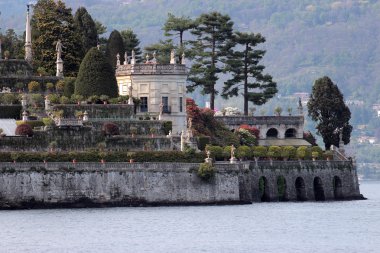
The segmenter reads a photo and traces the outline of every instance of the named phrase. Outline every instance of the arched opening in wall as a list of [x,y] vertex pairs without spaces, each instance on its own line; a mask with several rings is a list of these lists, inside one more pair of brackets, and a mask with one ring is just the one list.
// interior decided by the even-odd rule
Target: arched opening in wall
[[307,199],[306,194],[305,183],[303,178],[298,176],[295,182],[296,193],[297,201],[306,201]]
[[259,186],[260,200],[263,202],[268,202],[270,201],[269,188],[268,182],[266,178],[264,177],[260,177],[259,182]]
[[314,180],[313,184],[315,200],[318,201],[324,201],[325,199],[324,190],[322,181],[319,177],[315,177]]
[[285,133],[285,138],[295,138],[296,136],[296,129],[292,128],[288,129],[287,129]]
[[268,138],[278,138],[278,133],[277,129],[273,128],[271,128],[267,131],[266,136]]
[[333,181],[334,198],[337,200],[339,200],[343,199],[342,187],[342,183],[341,179],[337,176],[334,176]]
[[277,179],[277,183],[278,197],[279,201],[288,201],[287,192],[287,187],[286,180],[284,176],[279,176]]

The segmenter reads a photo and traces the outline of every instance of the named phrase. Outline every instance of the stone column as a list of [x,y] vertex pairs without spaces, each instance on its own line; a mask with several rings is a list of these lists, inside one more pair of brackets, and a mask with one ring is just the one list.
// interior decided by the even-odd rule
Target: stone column
[[27,104],[27,98],[26,94],[23,94],[22,97],[21,104],[24,110],[25,108],[26,110]]
[[56,76],[59,77],[63,77],[63,60],[59,58],[58,60],[57,58],[56,65]]
[[45,109],[46,111],[50,110],[50,101],[48,97],[49,96],[45,96]]
[[32,55],[32,50],[31,33],[31,27],[29,11],[29,5],[27,5],[27,9],[26,24],[25,44],[24,49],[25,47],[25,60],[29,62],[30,62],[33,60]]
[[22,121],[27,121],[28,119],[28,114],[25,110],[22,114]]

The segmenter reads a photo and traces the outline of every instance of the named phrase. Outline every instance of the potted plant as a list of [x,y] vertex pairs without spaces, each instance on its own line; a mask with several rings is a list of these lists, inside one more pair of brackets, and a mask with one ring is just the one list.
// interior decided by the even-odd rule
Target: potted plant
[[130,132],[133,139],[137,133],[137,128],[132,126],[130,128]]
[[5,60],[8,60],[10,56],[10,53],[7,49],[4,53]]
[[333,159],[333,152],[330,150],[326,150],[324,153],[324,154],[326,158],[326,160],[330,161],[331,160]]
[[55,152],[55,151],[57,147],[58,146],[56,141],[53,141],[49,143],[49,151],[51,152]]
[[317,158],[318,160],[319,154],[319,152],[315,151],[313,151],[312,154],[312,159],[314,162]]
[[277,116],[281,116],[282,110],[282,108],[278,106],[274,109],[275,116],[276,115]]
[[152,127],[151,126],[150,131],[151,136],[153,139],[155,132],[156,134],[156,128]]
[[105,95],[101,95],[100,98],[101,101],[102,99],[103,103],[103,104],[107,104],[109,99],[109,96]]

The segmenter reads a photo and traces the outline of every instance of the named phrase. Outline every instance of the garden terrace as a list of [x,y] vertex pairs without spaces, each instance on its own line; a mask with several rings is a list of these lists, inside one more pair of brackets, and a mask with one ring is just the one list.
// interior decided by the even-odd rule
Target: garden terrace
[[116,76],[135,75],[186,75],[186,67],[185,65],[177,64],[136,64],[132,65],[121,65],[117,66],[116,71]]
[[63,117],[68,118],[75,118],[75,113],[79,111],[83,113],[86,111],[88,115],[90,121],[96,120],[109,119],[130,119],[134,117],[134,105],[122,104],[79,104],[81,105],[75,104],[65,104],[63,105],[55,105],[51,108],[56,111],[63,110]]

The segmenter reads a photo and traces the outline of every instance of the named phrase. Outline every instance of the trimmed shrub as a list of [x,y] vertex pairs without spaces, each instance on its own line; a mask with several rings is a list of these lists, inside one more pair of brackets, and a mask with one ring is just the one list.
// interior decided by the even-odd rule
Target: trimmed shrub
[[206,147],[206,145],[210,144],[211,138],[208,136],[199,136],[197,140],[198,148],[199,150],[204,151]]
[[281,157],[285,159],[295,159],[296,157],[296,148],[292,146],[283,146],[281,149]]
[[254,157],[259,158],[265,158],[267,156],[267,152],[268,152],[267,148],[263,146],[255,146],[257,147],[253,147],[253,153]]
[[231,146],[225,146],[223,149],[223,156],[225,160],[227,160],[231,158]]
[[76,78],[74,77],[67,77],[63,79],[65,84],[64,86],[63,95],[67,97],[71,97],[74,94],[75,90],[75,82]]
[[19,104],[20,102],[18,96],[10,93],[6,93],[1,96],[1,100],[0,102],[7,105]]
[[23,123],[25,124],[18,125],[15,131],[16,136],[17,135],[26,136],[30,137],[33,136],[33,131],[31,126],[27,124]]
[[50,126],[54,125],[54,121],[50,118],[43,118],[42,121],[45,126]]
[[19,120],[21,121],[16,121],[16,125],[19,126],[23,124],[27,124],[28,125],[33,129],[36,127],[40,127],[46,125],[42,122],[44,121],[39,120],[35,120],[25,121]]
[[241,146],[237,148],[236,157],[239,158],[246,159],[250,159],[252,156],[252,152],[250,147],[248,146]]
[[207,181],[208,181],[214,177],[215,173],[215,169],[211,163],[201,163],[197,172],[197,174],[202,180]]
[[118,97],[118,89],[114,70],[110,64],[106,59],[102,53],[96,48],[91,48],[88,52],[84,58],[80,66],[79,72],[75,84],[75,94],[80,95],[87,97],[94,95],[106,95],[110,97]]
[[48,95],[48,99],[49,99],[51,104],[59,104],[60,102],[60,96],[56,94],[50,94]]
[[104,123],[102,129],[103,134],[107,136],[119,135],[120,134],[119,127],[115,124],[111,122],[106,122],[108,123]]
[[63,104],[70,104],[70,102],[71,102],[69,98],[65,96],[62,96],[60,99],[60,103]]
[[206,145],[205,151],[206,150],[210,151],[211,155],[209,156],[215,160],[216,160],[220,161],[224,159],[223,150],[223,148],[219,146],[216,146]]
[[321,149],[319,146],[314,146],[312,147],[311,148],[311,153],[316,152],[318,153],[318,157],[322,157],[323,153],[322,147]]
[[57,91],[58,92],[63,92],[64,90],[65,85],[65,81],[64,80],[61,80],[57,81],[57,82],[55,86]]
[[35,107],[39,107],[43,106],[44,100],[43,96],[40,94],[32,94],[31,96],[31,100]]
[[281,157],[281,148],[278,146],[270,146],[268,149],[268,154],[271,153],[273,153],[272,157],[271,155],[272,158],[276,158],[276,159]]
[[50,82],[46,84],[46,90],[52,92],[54,91],[54,84]]
[[36,92],[40,91],[40,87],[41,88],[39,83],[36,81],[32,81],[28,84],[28,88],[29,92]]
[[306,158],[307,157],[307,153],[308,149],[307,151],[308,148],[305,146],[301,146],[299,147],[298,147],[296,152],[297,156],[297,158],[302,160]]

